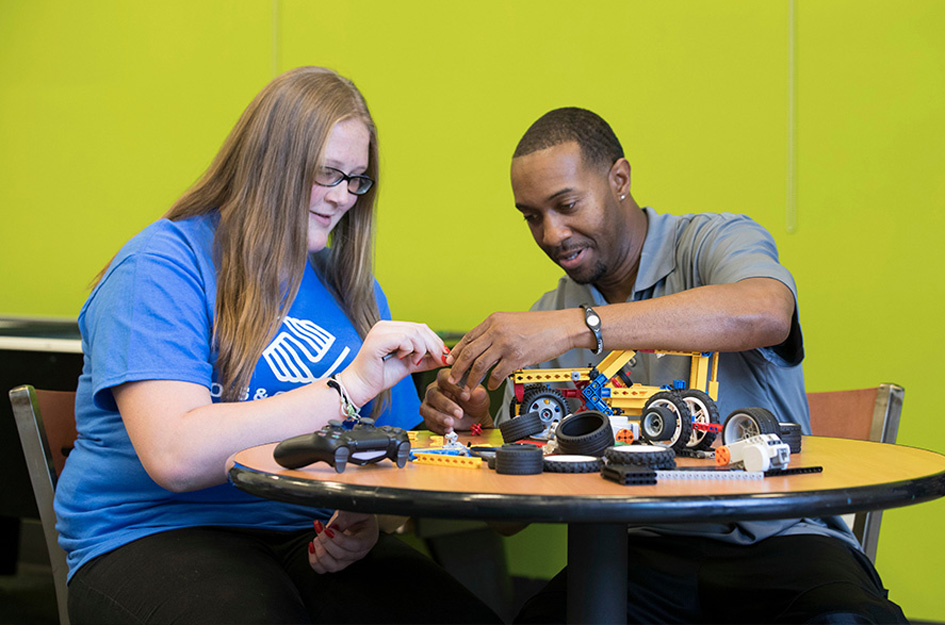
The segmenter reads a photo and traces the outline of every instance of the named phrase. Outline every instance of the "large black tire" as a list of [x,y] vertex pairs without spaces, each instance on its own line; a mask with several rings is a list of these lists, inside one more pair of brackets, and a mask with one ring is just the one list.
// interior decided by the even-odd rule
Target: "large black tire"
[[617,464],[638,465],[661,469],[675,468],[675,451],[671,448],[654,445],[626,445],[611,447],[605,450],[604,457],[607,462]]
[[530,444],[507,444],[497,449],[495,456],[495,469],[498,474],[523,475],[538,474],[543,472],[543,461],[544,457],[540,448]]
[[615,444],[614,436],[609,417],[598,411],[590,410],[576,413],[567,417],[558,424],[555,433],[558,452],[564,454],[588,455],[598,457],[602,456],[604,449]]
[[736,410],[729,414],[724,423],[722,433],[722,442],[726,445],[761,434],[780,434],[780,426],[777,418],[768,409],[757,407],[749,407]]
[[543,385],[532,385],[524,391],[520,412],[525,413],[537,412],[542,422],[546,427],[555,422],[560,422],[569,413],[567,400],[559,390],[550,388]]
[[537,412],[533,412],[523,414],[499,425],[500,432],[505,443],[512,443],[544,431],[544,426]]
[[[691,439],[692,425],[692,419],[686,402],[676,393],[664,391],[655,394],[648,399],[642,412],[640,424],[641,438],[647,443],[666,446],[676,449],[684,449]],[[668,439],[666,431],[669,427]]]
[[[680,392],[680,396],[686,403],[693,423],[720,424],[720,416],[716,402],[705,392],[694,389],[688,389]],[[699,430],[693,427],[687,447],[691,449],[709,449],[716,438],[716,433]]]

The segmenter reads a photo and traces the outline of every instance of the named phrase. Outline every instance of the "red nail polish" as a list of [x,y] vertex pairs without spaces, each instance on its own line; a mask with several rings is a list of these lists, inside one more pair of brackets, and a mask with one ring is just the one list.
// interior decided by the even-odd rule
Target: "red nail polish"
[[314,554],[315,552],[315,547],[313,542],[309,542],[308,546],[308,550],[310,554]]
[[319,520],[315,520],[314,523],[314,527],[316,534],[318,534],[322,532],[324,528],[322,524]]
[[325,528],[325,534],[330,538],[334,538],[334,532],[329,528]]

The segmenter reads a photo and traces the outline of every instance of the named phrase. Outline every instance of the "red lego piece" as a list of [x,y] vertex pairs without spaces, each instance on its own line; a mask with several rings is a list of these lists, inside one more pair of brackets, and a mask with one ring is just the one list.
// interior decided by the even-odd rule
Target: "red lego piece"
[[479,424],[473,424],[470,429],[471,435],[478,436],[482,434],[482,426]]

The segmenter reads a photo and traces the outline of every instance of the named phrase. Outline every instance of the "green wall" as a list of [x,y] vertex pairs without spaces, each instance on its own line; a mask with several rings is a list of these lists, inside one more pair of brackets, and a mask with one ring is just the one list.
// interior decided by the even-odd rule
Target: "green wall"
[[[937,421],[937,352],[945,349],[943,281],[934,274],[945,217],[945,41],[945,1],[827,0],[598,1],[577,6],[571,0],[447,2],[426,1],[166,0],[161,2],[2,0],[0,4],[0,262],[0,314],[74,317],[84,298],[87,282],[126,239],[158,216],[203,170],[245,105],[274,73],[302,64],[328,65],[353,78],[365,93],[380,128],[382,168],[378,274],[398,318],[425,321],[440,330],[466,330],[495,310],[525,309],[559,274],[535,247],[512,204],[507,172],[511,151],[526,126],[549,108],[575,104],[596,110],[611,122],[629,154],[635,198],[664,212],[729,211],[748,213],[770,229],[799,284],[809,390],[865,387],[892,380],[907,387],[899,442],[945,452]],[[945,500],[885,513],[877,568],[910,619],[945,621],[945,606],[937,600],[945,551],[942,523]],[[513,573],[538,574],[563,563],[562,529],[539,525],[508,541]]]

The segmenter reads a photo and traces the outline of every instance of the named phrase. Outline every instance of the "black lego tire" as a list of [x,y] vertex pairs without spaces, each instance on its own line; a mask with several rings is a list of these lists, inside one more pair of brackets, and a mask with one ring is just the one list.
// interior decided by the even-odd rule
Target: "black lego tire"
[[560,473],[591,473],[600,471],[602,464],[600,459],[594,456],[561,454],[563,455],[553,455],[544,457],[543,467],[545,472]]
[[627,445],[611,447],[605,450],[604,458],[608,463],[651,467],[655,469],[672,468],[676,467],[675,454],[673,448],[656,445]]
[[569,413],[569,407],[568,402],[561,391],[537,383],[525,389],[519,411],[538,413],[542,423],[546,427],[552,423],[562,421]]
[[[692,418],[687,404],[678,393],[671,391],[664,391],[653,394],[646,402],[641,415],[640,424],[641,439],[645,442],[653,444],[658,444],[680,450],[685,448],[691,440],[692,424]],[[661,438],[665,426],[671,427],[672,432],[668,438]],[[672,418],[663,410],[654,410],[658,408],[666,408],[672,413]],[[664,428],[655,428],[651,426],[661,421]]]
[[685,401],[689,410],[693,425],[691,432],[689,441],[686,446],[691,449],[702,450],[709,449],[717,436],[715,432],[697,430],[694,426],[696,422],[720,425],[720,416],[716,402],[706,393],[697,389],[687,389],[679,392],[680,397]]
[[598,457],[602,456],[605,449],[615,444],[614,436],[609,417],[598,411],[589,410],[576,413],[565,418],[558,425],[555,431],[555,437],[557,445],[557,451],[562,454],[579,455],[586,455]]
[[504,442],[508,443],[512,443],[538,433],[544,432],[544,426],[537,411],[520,415],[515,418],[500,424],[499,427]]
[[801,429],[799,424],[788,422],[779,422],[780,432],[780,437],[783,443],[788,444],[792,454],[801,452]]
[[759,407],[750,407],[735,410],[726,418],[722,431],[722,444],[727,445],[754,436],[764,434],[780,434],[780,426],[778,420],[769,410]]
[[[512,419],[519,416],[520,404],[515,395],[513,394],[509,402],[508,411],[509,418]],[[523,390],[523,398],[525,393],[536,388],[547,388],[542,384],[525,384]]]
[[527,443],[525,444],[506,444],[496,450],[495,459],[495,469],[498,474],[521,475],[539,474],[543,472],[543,461],[544,457],[540,448]]
[[508,409],[508,413],[509,419],[515,419],[518,415],[518,407],[519,403],[516,397],[513,395],[509,403]]
[[650,443],[660,441],[671,440],[674,429],[674,423],[676,419],[676,415],[671,408],[661,405],[654,405],[645,409],[643,418],[641,420],[641,439]]

